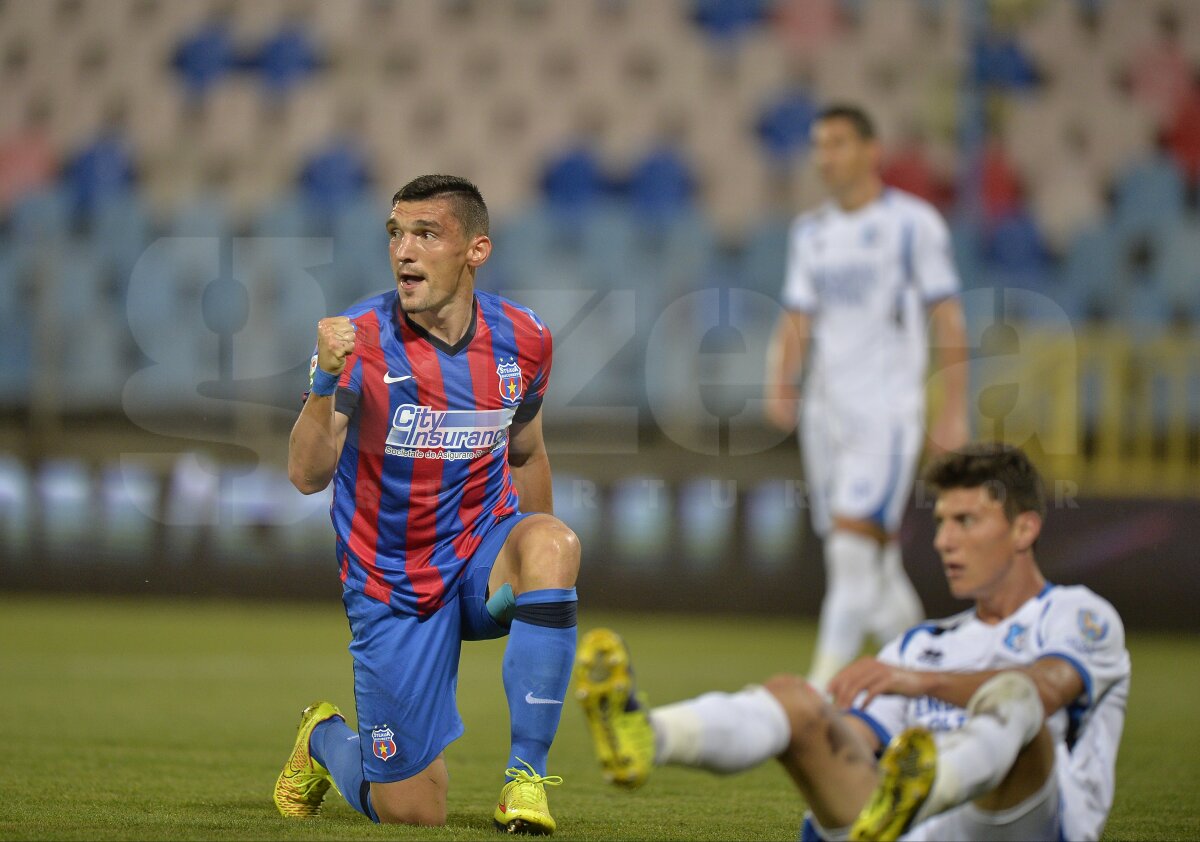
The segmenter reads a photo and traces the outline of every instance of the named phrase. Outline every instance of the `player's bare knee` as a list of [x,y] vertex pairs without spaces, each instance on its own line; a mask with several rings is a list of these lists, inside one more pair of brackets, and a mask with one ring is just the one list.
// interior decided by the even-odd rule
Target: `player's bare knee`
[[803,738],[803,735],[811,730],[821,721],[823,708],[827,705],[820,695],[803,677],[792,674],[779,674],[770,679],[762,685],[780,702],[786,713],[791,727],[792,741]]
[[521,536],[518,546],[520,578],[527,582],[536,582],[538,587],[572,587],[577,579],[580,561],[580,546],[576,534],[563,523],[555,518],[547,516],[537,518]]

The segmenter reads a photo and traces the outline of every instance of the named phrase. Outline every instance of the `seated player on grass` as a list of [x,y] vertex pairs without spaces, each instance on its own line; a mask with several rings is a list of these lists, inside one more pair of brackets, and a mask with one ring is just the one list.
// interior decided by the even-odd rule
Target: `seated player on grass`
[[714,693],[650,710],[635,689],[628,651],[619,637],[608,629],[594,629],[582,639],[576,661],[576,685],[605,777],[620,786],[640,787],[656,765],[675,764],[732,774],[777,757],[801,791],[810,811],[803,839],[1099,839],[1113,801],[1117,751],[1123,727],[1131,670],[1121,619],[1111,605],[1084,586],[1056,586],[1045,581],[1033,554],[1046,511],[1043,481],[1020,449],[985,443],[950,453],[931,466],[925,478],[935,491],[936,548],[953,595],[974,601],[972,608],[944,620],[920,624],[886,645],[876,658],[862,658],[842,670],[828,686],[832,704],[800,677],[785,674],[734,693]]

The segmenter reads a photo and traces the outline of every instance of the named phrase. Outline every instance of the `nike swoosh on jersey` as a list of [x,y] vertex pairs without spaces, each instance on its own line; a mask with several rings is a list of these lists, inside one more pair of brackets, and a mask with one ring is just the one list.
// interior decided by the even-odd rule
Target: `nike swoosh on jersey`
[[413,375],[404,375],[396,377],[392,377],[389,372],[385,372],[383,378],[384,384],[391,384],[401,382],[412,379]]
[[547,699],[536,697],[530,690],[525,697],[525,702],[529,704],[557,704],[561,705],[563,702],[559,700]]

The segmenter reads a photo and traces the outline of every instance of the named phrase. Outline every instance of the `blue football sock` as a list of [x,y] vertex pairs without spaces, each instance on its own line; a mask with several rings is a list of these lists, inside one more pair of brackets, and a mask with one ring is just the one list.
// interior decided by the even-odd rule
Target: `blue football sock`
[[518,759],[531,765],[537,774],[545,775],[548,752],[557,730],[573,666],[576,644],[576,589],[531,590],[516,597],[516,609],[503,662],[502,673],[511,718],[511,753],[508,766],[524,768]]
[[315,726],[310,737],[310,752],[313,758],[328,770],[339,791],[353,808],[378,824],[379,820],[370,803],[368,782],[364,779],[358,734],[349,728],[341,717],[332,717]]

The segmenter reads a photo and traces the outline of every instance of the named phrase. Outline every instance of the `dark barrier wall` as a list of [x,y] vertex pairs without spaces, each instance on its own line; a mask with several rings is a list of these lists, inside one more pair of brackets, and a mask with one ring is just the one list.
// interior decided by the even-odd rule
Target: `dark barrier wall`
[[[44,491],[31,495],[21,513],[10,508],[0,520],[0,590],[31,591],[336,599],[340,589],[326,499],[285,493],[286,478],[273,474],[215,477],[203,470],[179,471],[168,478],[126,472],[114,477],[60,464],[37,475]],[[808,527],[808,514],[790,481],[769,478],[756,483],[710,478],[659,479],[652,475],[596,481],[565,475],[556,478],[557,511],[580,535],[585,552],[579,592],[587,607],[655,611],[817,615],[824,588],[820,546]],[[1200,502],[1074,498],[1057,487],[1037,554],[1048,579],[1059,584],[1086,584],[1114,602],[1130,627],[1200,631]],[[930,616],[945,616],[966,607],[949,597],[933,547],[932,505],[916,491],[904,522],[905,561]],[[301,501],[304,511],[267,506],[271,500]]]

